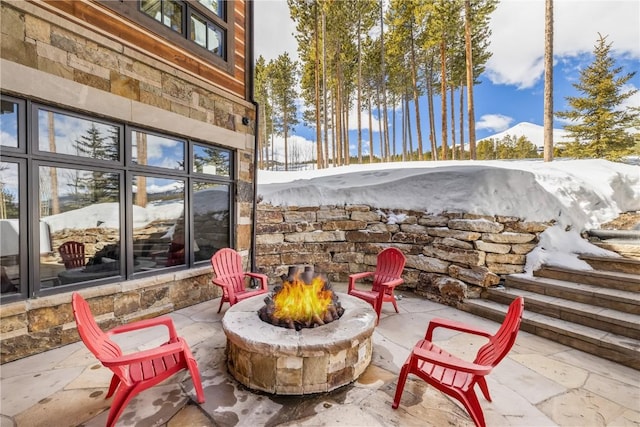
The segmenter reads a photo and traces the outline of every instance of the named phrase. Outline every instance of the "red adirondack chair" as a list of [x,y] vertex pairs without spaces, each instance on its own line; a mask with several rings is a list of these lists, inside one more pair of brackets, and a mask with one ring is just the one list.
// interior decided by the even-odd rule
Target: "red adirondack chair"
[[[464,406],[477,426],[482,427],[486,426],[482,409],[474,389],[477,383],[487,401],[491,399],[485,378],[492,370],[509,352],[515,342],[524,309],[524,302],[522,297],[518,297],[510,305],[504,321],[498,331],[493,335],[473,326],[459,322],[437,318],[430,321],[426,332],[425,339],[418,341],[401,370],[392,407],[394,410],[398,407],[408,374],[414,374],[439,390],[459,400]],[[449,353],[432,343],[433,332],[437,327],[441,327],[487,337],[490,341],[479,349],[473,363],[463,360]]]
[[[218,312],[220,312],[223,304],[227,301],[232,306],[238,302],[257,295],[268,293],[268,279],[266,275],[258,273],[248,272],[244,272],[242,266],[242,258],[240,254],[231,248],[223,248],[214,253],[211,258],[211,262],[215,275],[212,279],[213,284],[221,287],[223,292]],[[247,288],[246,278],[259,280],[260,286],[256,289]]]
[[83,243],[72,241],[68,241],[59,246],[59,252],[66,269],[71,269],[85,266],[85,246]]
[[[370,303],[376,312],[379,320],[383,302],[392,302],[396,311],[398,314],[398,308],[394,294],[394,289],[405,281],[401,277],[406,261],[404,254],[397,248],[390,247],[385,249],[378,254],[375,272],[365,272],[349,275],[348,294],[364,300]],[[369,289],[356,288],[356,282],[367,277],[373,277],[372,287]]]
[[[102,364],[114,372],[106,398],[115,394],[107,420],[107,427],[113,426],[130,400],[139,393],[161,382],[184,369],[189,370],[196,391],[198,403],[205,403],[204,395],[197,364],[186,341],[178,336],[171,318],[165,316],[134,322],[116,327],[105,333],[98,326],[85,299],[79,293],[72,293],[72,305],[79,335],[84,343]],[[124,355],[118,345],[109,338],[113,335],[152,327],[160,325],[167,326],[170,339],[164,344],[156,348]]]

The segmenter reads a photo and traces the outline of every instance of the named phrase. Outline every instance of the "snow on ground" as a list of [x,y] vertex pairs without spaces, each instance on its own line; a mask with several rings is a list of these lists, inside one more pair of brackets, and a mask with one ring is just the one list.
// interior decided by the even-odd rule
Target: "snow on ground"
[[564,266],[571,262],[573,268],[589,269],[588,265],[576,259],[575,253],[612,254],[582,240],[579,233],[614,219],[622,212],[640,211],[640,166],[611,162],[604,160],[557,160],[550,162],[532,161],[456,161],[387,163],[348,166],[317,170],[290,172],[258,171],[258,194],[264,203],[275,205],[305,206],[365,204],[383,209],[410,209],[436,214],[446,211],[462,211],[476,214],[514,216],[530,221],[554,221],[558,224],[541,235],[540,244],[527,258],[527,273],[543,263],[561,262]]

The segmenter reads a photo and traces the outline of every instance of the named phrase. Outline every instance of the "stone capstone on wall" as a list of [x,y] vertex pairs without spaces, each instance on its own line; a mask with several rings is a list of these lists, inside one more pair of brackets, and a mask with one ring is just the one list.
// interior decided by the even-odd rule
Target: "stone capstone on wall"
[[553,223],[529,222],[516,217],[479,215],[457,212],[446,212],[435,215],[423,212],[403,210],[384,210],[365,205],[308,207],[280,206],[259,203],[257,213],[256,245],[257,267],[274,280],[286,273],[289,267],[303,264],[313,265],[315,270],[325,273],[330,281],[347,282],[350,274],[374,270],[378,254],[382,249],[392,246],[402,250],[407,259],[403,277],[405,281],[403,288],[428,298],[454,304],[466,298],[478,297],[483,289],[500,284],[500,275],[523,272],[527,253],[535,248],[540,233]]

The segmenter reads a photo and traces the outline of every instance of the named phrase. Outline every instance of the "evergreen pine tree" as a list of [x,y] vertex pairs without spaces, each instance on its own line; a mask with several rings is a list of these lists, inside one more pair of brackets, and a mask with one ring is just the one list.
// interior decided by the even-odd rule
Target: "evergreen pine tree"
[[599,39],[594,50],[595,61],[581,72],[579,82],[572,85],[584,96],[570,97],[565,98],[571,109],[567,111],[556,112],[557,117],[571,120],[572,124],[564,126],[575,142],[567,144],[566,154],[579,158],[606,158],[610,160],[616,160],[631,153],[634,144],[633,137],[627,132],[639,115],[635,109],[621,109],[623,101],[635,94],[637,90],[622,91],[625,84],[635,75],[635,71],[621,76],[622,67],[615,67],[614,59],[610,55],[611,43],[606,43],[606,36],[599,35]]

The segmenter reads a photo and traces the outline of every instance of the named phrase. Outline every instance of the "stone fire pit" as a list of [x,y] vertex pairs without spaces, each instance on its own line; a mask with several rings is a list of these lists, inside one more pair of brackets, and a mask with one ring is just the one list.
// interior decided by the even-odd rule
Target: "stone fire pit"
[[345,313],[339,319],[328,324],[314,328],[306,328],[299,331],[272,325],[261,320],[256,312],[264,305],[264,296],[257,296],[238,303],[228,309],[222,320],[222,326],[227,338],[227,367],[235,379],[249,388],[279,395],[299,395],[331,391],[356,380],[370,363],[372,352],[372,335],[375,328],[376,314],[370,304],[346,294],[337,293]]

